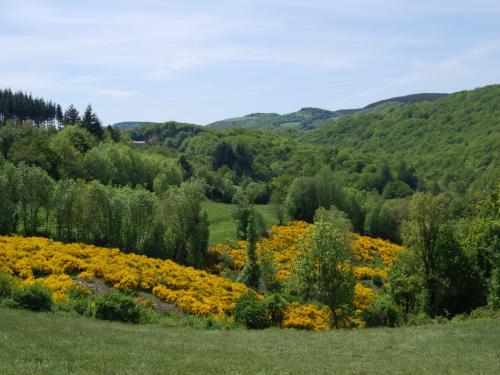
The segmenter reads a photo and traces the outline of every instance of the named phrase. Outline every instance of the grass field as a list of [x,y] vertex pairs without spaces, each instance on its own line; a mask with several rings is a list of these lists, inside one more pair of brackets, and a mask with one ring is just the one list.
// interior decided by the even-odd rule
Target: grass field
[[[208,213],[210,235],[209,242],[209,246],[223,242],[228,239],[235,239],[235,223],[231,216],[231,209],[234,205],[230,204],[211,202],[213,201],[205,201],[203,204],[203,209]],[[256,210],[263,216],[266,226],[270,226],[277,223],[275,216],[272,211],[272,205],[255,205]]]
[[156,326],[136,326],[49,314],[0,308],[0,374],[139,374],[192,373],[215,374],[233,373],[246,374],[263,373],[267,374],[296,373],[306,374],[331,373],[365,374],[369,373],[442,374],[500,374],[500,321],[478,320],[465,322],[392,329],[368,329],[357,331],[336,331],[321,333],[272,329],[263,331],[231,330],[198,330],[190,328],[168,328]]

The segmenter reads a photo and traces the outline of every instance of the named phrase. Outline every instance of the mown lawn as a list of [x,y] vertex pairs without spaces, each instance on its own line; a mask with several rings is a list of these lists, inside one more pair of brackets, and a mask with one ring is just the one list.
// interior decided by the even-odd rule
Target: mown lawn
[[[208,213],[210,235],[209,240],[209,246],[215,245],[217,243],[221,243],[228,239],[235,239],[235,223],[231,216],[231,208],[235,205],[229,204],[212,202],[207,200],[208,201],[203,202],[203,209]],[[256,210],[263,216],[266,226],[270,226],[277,223],[277,220],[273,214],[271,205],[255,205]]]
[[137,326],[50,314],[0,308],[0,374],[164,374],[168,373],[237,374],[303,374],[340,373],[363,374],[372,373],[391,374],[395,373],[414,374],[500,374],[500,322],[492,320],[478,320],[459,323],[390,329],[368,329],[357,331],[344,330],[320,333],[271,329],[263,331],[231,330],[227,331],[199,330],[188,328],[166,328],[159,326]]

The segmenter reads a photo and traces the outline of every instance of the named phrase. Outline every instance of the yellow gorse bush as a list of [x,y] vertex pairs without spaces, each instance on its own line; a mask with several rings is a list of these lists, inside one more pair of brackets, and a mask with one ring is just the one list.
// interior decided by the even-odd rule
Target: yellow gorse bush
[[110,249],[76,243],[66,244],[39,237],[0,237],[0,268],[4,271],[21,277],[25,283],[39,282],[52,290],[54,300],[64,300],[68,289],[76,284],[69,275],[84,279],[95,276],[101,278],[107,283],[118,289],[137,289],[151,292],[163,300],[176,305],[180,310],[195,314],[222,318],[230,311],[236,298],[247,289],[245,285],[189,267],[181,266],[171,261],[151,258],[135,254],[125,254],[116,249]]
[[[271,230],[271,236],[263,239],[257,245],[257,254],[261,254],[262,251],[271,253],[277,273],[276,277],[278,281],[283,281],[287,279],[289,275],[290,269],[297,255],[298,243],[304,236],[314,225],[301,221],[294,221],[285,226],[274,225]],[[351,236],[351,244],[356,259],[364,265],[354,267],[354,272],[357,279],[370,279],[375,275],[380,275],[383,279],[387,278],[387,272],[383,269],[375,266],[376,261],[380,260],[384,267],[388,267],[404,250],[404,248],[385,240],[373,238],[352,233]],[[238,270],[242,270],[247,260],[246,253],[246,241],[239,241],[233,245],[217,244],[208,251],[219,256],[224,256],[230,259],[232,268]]]
[[329,323],[332,319],[332,315],[328,307],[319,308],[314,305],[302,305],[296,302],[292,302],[285,311],[285,316],[283,322],[283,327],[288,328],[292,328],[312,330],[318,331],[331,329]]
[[[270,257],[277,272],[275,277],[279,281],[284,281],[288,279],[292,265],[297,256],[299,242],[314,225],[299,221],[294,221],[285,226],[273,225],[271,237],[264,238],[257,246],[257,253],[266,252],[266,259]],[[380,276],[384,281],[388,275],[386,268],[404,251],[403,247],[381,239],[377,239],[357,234],[350,233],[351,243],[356,260],[360,264],[353,267],[355,277],[359,280],[370,280],[375,276]],[[317,322],[324,318],[323,323],[327,326],[328,319],[313,305],[304,306],[296,304],[291,304],[288,311],[285,326],[289,327],[313,329],[323,325]],[[239,241],[232,245],[218,244],[209,251],[215,254],[230,259],[232,269],[241,270],[246,262],[246,241]],[[378,294],[374,289],[364,286],[358,282],[355,287],[354,307],[358,316]]]

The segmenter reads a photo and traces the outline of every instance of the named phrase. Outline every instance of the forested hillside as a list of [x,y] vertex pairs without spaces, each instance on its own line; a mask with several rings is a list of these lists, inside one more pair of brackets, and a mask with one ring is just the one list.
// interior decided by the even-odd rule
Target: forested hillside
[[445,191],[462,196],[471,193],[479,193],[486,189],[491,189],[500,178],[500,85],[493,85],[476,90],[460,92],[431,102],[424,102],[381,110],[376,110],[343,118],[301,136],[300,140],[307,143],[311,142],[334,146],[338,151],[336,158],[339,165],[350,164],[352,169],[363,169],[375,158],[384,158],[388,160],[404,160],[407,164],[415,167],[416,175],[433,192]]
[[251,128],[267,130],[292,130],[307,131],[318,127],[326,123],[330,120],[354,114],[355,113],[369,111],[376,107],[389,104],[398,106],[408,104],[424,101],[431,101],[447,95],[445,94],[423,93],[386,99],[375,103],[370,104],[362,108],[354,109],[344,109],[333,111],[309,107],[303,108],[296,112],[280,115],[276,113],[258,113],[250,114],[246,116],[222,120],[206,125],[210,128],[219,129],[224,129],[230,127],[236,127]]

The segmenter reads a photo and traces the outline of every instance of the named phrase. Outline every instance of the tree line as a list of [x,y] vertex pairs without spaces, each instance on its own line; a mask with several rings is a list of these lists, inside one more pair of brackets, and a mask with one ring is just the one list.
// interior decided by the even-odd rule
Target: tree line
[[81,180],[66,179],[54,180],[41,168],[20,163],[17,167],[4,161],[0,168],[0,234],[20,233],[24,235],[43,235],[67,242],[81,242],[103,246],[116,247],[129,251],[156,257],[171,259],[181,264],[201,267],[205,264],[208,240],[208,221],[206,215],[201,210],[201,202],[204,198],[205,184],[201,179],[191,179],[177,184],[155,194],[138,185],[136,188],[105,185],[96,180],[88,182]]

